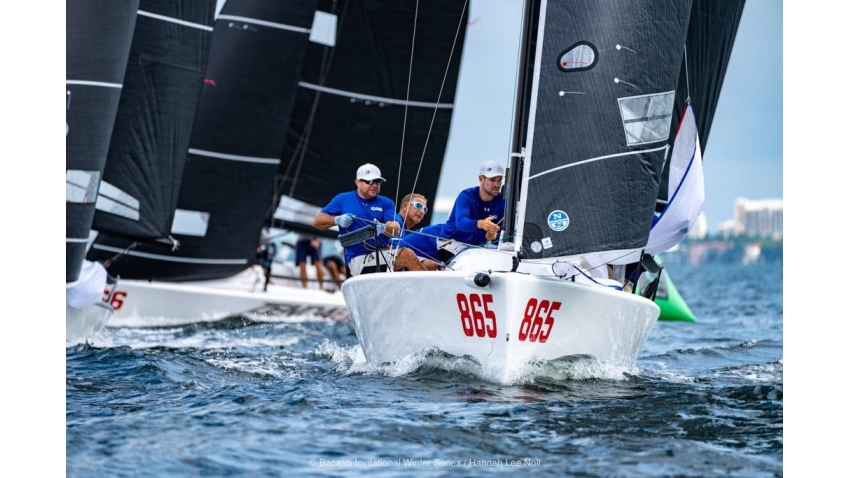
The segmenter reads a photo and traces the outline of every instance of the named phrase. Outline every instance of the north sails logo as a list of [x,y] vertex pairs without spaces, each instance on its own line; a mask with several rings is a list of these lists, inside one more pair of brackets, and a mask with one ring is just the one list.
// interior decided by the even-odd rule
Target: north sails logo
[[[551,229],[555,231],[562,231],[566,229],[569,225],[570,221],[569,216],[564,211],[560,210],[555,210],[550,213],[547,219],[548,224]],[[546,245],[544,240],[544,246]]]

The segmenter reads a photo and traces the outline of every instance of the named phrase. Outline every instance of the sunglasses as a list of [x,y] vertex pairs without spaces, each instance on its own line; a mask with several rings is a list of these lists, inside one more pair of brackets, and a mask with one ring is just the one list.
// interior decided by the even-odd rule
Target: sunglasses
[[367,184],[370,185],[374,185],[376,184],[380,186],[380,185],[385,181],[381,179],[365,180],[361,179],[362,182]]
[[427,213],[428,209],[425,205],[419,202],[412,201],[408,203],[408,204],[413,206],[416,210],[420,210],[424,213]]

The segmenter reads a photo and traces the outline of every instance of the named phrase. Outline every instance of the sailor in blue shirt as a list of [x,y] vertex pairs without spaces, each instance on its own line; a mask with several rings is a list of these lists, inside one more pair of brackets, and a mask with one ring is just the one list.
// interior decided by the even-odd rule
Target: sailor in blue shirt
[[[415,226],[422,221],[428,211],[427,200],[423,195],[416,193],[406,194],[400,203],[401,205],[395,217],[397,222],[404,226],[400,235],[396,237],[389,238],[388,242],[392,245],[392,250],[397,251],[402,238],[409,234],[412,234]],[[401,258],[395,257],[394,266],[394,270],[421,270],[419,259],[412,255]],[[415,261],[412,263],[408,261]]]
[[485,161],[479,168],[479,185],[461,191],[456,200],[446,223],[425,227],[413,234],[407,234],[400,242],[402,249],[397,255],[397,264],[400,259],[408,263],[414,254],[422,263],[422,268],[408,267],[409,270],[436,270],[438,263],[447,261],[460,250],[470,245],[481,245],[498,242],[498,234],[505,211],[505,202],[500,193],[505,170],[497,161]]
[[[367,163],[358,168],[355,183],[357,188],[353,191],[338,194],[314,217],[313,226],[319,229],[328,229],[336,225],[341,235],[378,223],[378,232],[387,238],[400,232],[400,225],[395,219],[395,208],[392,200],[379,194],[381,186],[385,180],[377,166]],[[374,240],[354,244],[345,248],[346,273],[349,277],[377,271],[378,258]],[[380,261],[382,271],[386,269],[386,260],[382,257]]]

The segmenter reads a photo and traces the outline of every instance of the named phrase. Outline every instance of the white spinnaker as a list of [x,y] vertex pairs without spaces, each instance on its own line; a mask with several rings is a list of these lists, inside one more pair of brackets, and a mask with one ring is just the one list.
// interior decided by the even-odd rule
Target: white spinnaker
[[704,176],[701,151],[699,146],[697,126],[691,105],[689,104],[682,119],[673,147],[668,185],[668,203],[658,220],[653,224],[645,252],[655,254],[666,251],[679,243],[693,226],[701,211],[705,198]]

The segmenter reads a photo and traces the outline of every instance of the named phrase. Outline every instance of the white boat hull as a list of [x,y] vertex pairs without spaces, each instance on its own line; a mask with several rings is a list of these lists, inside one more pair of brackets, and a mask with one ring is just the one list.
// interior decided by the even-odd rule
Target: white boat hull
[[295,316],[300,320],[313,318],[335,320],[348,320],[348,313],[341,293],[281,285],[270,283],[267,291],[263,291],[264,274],[259,267],[253,267],[236,276],[220,280],[184,282],[161,282],[121,279],[113,296],[112,305],[115,311],[109,325],[144,325],[157,324],[168,325],[217,320],[234,315],[257,315],[284,319]]
[[485,377],[501,383],[513,383],[525,363],[552,360],[568,356],[589,355],[600,361],[630,368],[660,314],[659,307],[650,300],[601,285],[580,283],[519,273],[497,272],[489,274],[491,281],[486,287],[476,286],[472,280],[474,273],[458,271],[371,274],[352,278],[344,283],[343,291],[360,344],[367,360],[375,365],[396,361],[411,354],[435,348],[456,356],[468,356],[480,363]]
[[112,307],[105,303],[96,303],[81,309],[75,308],[66,303],[66,346],[80,344],[85,342],[103,329],[113,313]]

